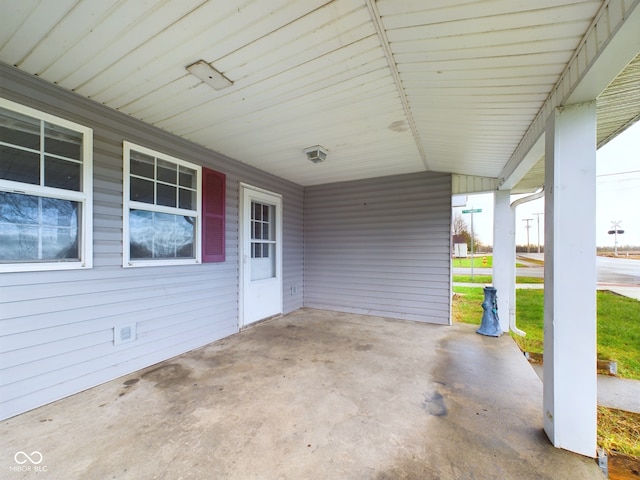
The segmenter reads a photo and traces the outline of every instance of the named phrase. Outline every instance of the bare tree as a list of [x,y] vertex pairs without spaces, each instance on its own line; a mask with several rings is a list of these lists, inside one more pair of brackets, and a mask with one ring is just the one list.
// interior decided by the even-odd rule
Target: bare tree
[[[464,218],[460,213],[456,213],[454,217],[452,227],[454,235],[458,235],[463,236],[468,249],[471,250],[471,234],[470,229],[466,222]],[[477,235],[474,235],[474,239],[475,249],[477,251],[480,244]]]
[[453,222],[453,235],[462,235],[469,232],[469,229],[464,219],[460,213],[456,213]]

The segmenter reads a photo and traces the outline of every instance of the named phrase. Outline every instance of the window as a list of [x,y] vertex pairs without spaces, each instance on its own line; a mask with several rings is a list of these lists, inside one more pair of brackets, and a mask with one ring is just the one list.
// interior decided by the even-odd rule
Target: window
[[0,246],[0,271],[23,271],[86,268],[92,267],[92,129],[0,98]]
[[275,236],[275,206],[252,201],[251,206],[251,255],[252,259],[251,280],[258,280],[275,277],[275,249],[276,245]]
[[201,194],[200,181],[201,167],[130,143],[124,142],[124,267],[175,264],[192,264],[201,262],[200,244],[201,220]]

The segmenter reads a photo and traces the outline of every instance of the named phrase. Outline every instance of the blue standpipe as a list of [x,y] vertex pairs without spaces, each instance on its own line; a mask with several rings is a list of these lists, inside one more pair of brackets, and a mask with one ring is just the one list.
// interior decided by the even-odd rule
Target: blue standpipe
[[498,337],[503,333],[500,327],[498,315],[497,296],[497,292],[496,288],[488,286],[484,288],[484,293],[485,297],[482,306],[484,310],[480,328],[477,331],[478,334],[489,336]]

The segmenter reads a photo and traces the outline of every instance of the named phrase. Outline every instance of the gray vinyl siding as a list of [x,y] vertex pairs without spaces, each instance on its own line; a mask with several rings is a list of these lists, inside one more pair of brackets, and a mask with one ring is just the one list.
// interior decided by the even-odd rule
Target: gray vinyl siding
[[[5,418],[137,370],[237,332],[239,292],[238,227],[239,181],[281,194],[283,198],[283,257],[284,313],[303,307],[303,188],[184,140],[4,65],[0,64],[0,97],[91,127],[94,135],[93,166],[94,190],[93,247],[94,267],[86,270],[0,273],[0,417]],[[225,173],[227,177],[226,208],[226,259],[223,263],[126,269],[122,267],[122,143],[126,140]],[[137,341],[117,346],[113,345],[113,327],[131,322],[137,323]],[[297,286],[297,294],[292,294],[291,285]]]
[[329,310],[367,314],[443,324],[450,324],[450,234],[451,212],[451,178],[449,174],[417,173],[310,187],[305,188],[304,228],[305,244],[305,306]]

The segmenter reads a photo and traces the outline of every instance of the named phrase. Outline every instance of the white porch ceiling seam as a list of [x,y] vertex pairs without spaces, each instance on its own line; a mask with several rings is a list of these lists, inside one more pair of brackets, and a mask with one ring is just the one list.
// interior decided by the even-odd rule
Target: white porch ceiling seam
[[367,6],[371,16],[373,24],[381,44],[396,86],[409,125],[415,142],[426,169],[430,171],[429,163],[427,159],[426,153],[422,144],[416,123],[409,104],[400,75],[397,68],[394,56],[392,52],[385,28],[382,23],[382,19],[377,7],[375,0],[364,0]]
[[[575,95],[580,83],[583,82],[612,40],[622,27],[634,31],[634,21],[636,26],[635,30],[636,44],[640,44],[640,9],[640,0],[614,0],[605,2],[594,19],[550,94],[523,137],[521,141],[499,176],[499,188],[510,188],[518,183],[522,178],[541,158],[536,155],[528,155],[544,133],[547,120],[557,106],[561,106],[574,95],[573,103],[588,100],[586,92]],[[594,100],[634,57],[639,49],[632,44],[627,46],[631,52],[625,63],[609,71],[610,79],[602,81],[602,74],[598,75],[600,82],[590,86]]]

